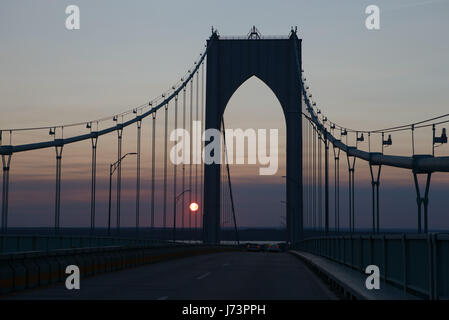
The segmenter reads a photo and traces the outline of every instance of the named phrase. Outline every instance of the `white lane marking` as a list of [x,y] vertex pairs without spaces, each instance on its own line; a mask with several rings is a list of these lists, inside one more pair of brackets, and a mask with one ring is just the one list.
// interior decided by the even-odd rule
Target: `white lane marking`
[[196,278],[198,280],[199,280],[203,279],[211,274],[212,273],[208,272]]
[[167,296],[163,296],[156,299],[157,300],[166,300],[169,298]]

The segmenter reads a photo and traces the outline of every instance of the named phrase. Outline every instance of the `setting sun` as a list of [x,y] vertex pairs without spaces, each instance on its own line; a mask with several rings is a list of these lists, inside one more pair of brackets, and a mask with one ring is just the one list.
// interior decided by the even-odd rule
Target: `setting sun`
[[192,202],[189,206],[190,211],[195,212],[199,209],[199,205],[195,202]]

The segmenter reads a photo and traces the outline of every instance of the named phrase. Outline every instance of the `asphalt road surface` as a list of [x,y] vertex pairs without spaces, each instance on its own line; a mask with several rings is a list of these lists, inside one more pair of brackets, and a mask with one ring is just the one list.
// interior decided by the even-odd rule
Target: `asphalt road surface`
[[160,300],[173,299],[258,299],[292,299],[296,300],[311,299],[337,299],[334,295],[321,280],[298,259],[287,253],[243,252],[230,252],[205,255],[173,260],[94,276],[81,280],[80,290],[67,290],[64,283],[59,283],[51,286],[15,293],[2,299],[82,299],[86,300],[99,299],[156,299]]

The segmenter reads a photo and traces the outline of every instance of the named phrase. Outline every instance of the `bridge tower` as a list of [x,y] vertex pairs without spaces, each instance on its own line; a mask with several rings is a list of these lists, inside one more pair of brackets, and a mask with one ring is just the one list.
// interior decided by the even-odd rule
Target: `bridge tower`
[[[255,76],[265,83],[274,93],[281,104],[285,119],[287,136],[286,151],[286,160],[287,174],[286,185],[287,197],[286,201],[288,238],[291,243],[302,239],[303,223],[302,174],[302,107],[300,73],[302,67],[301,58],[301,41],[297,36],[296,30],[292,30],[289,37],[281,38],[272,38],[255,36],[253,32],[246,38],[221,38],[215,30],[208,41],[210,45],[207,55],[206,96],[206,116],[205,125],[206,129],[220,129],[221,120],[227,104],[234,92],[250,77]],[[203,242],[208,243],[220,243],[220,164],[214,164],[204,165],[204,204],[203,227]]]

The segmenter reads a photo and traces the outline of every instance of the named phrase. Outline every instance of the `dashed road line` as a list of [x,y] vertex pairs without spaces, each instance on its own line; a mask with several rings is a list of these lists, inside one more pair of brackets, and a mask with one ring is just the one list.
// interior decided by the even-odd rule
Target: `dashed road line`
[[205,278],[211,274],[212,273],[208,272],[196,278],[198,280],[204,279]]

